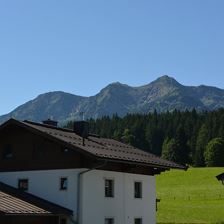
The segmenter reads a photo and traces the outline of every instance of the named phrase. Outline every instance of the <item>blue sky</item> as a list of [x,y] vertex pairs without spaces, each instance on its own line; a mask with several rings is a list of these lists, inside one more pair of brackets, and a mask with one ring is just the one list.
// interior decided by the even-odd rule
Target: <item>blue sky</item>
[[87,96],[95,94],[109,83],[117,81],[133,86],[137,86],[148,83],[162,75],[169,75],[186,85],[197,85],[201,84],[212,85],[224,88],[224,0],[218,0],[130,0],[80,0],[31,0],[0,0],[0,78],[1,82],[0,93],[0,114],[6,113],[23,103],[35,97],[39,94],[50,91],[59,90]]

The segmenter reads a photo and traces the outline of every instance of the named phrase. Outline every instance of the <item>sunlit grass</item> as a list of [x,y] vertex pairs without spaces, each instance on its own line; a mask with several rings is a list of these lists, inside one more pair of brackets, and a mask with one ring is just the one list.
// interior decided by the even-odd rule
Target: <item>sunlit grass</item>
[[224,185],[217,181],[215,176],[223,172],[224,172],[224,168],[191,168],[187,171],[183,171],[175,170],[163,173],[157,177],[157,198],[161,199],[161,202],[158,203],[157,222],[160,223],[214,223],[224,224]]

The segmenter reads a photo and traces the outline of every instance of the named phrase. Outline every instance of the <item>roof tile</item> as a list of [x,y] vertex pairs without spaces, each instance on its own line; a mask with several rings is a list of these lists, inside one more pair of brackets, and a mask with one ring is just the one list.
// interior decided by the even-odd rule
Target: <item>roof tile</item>
[[[46,125],[41,124],[28,121],[22,123],[35,129],[48,134],[49,135],[81,149],[84,151],[97,156],[110,159],[117,159],[125,161],[136,162],[144,163],[145,165],[154,166],[160,166],[168,168],[174,168],[185,169],[186,167],[167,160],[163,159],[152,154],[136,148],[130,145],[125,144],[121,142],[111,139],[102,138],[90,136],[87,138],[85,138],[84,146],[82,138],[71,130],[53,127]],[[70,139],[73,139],[72,143]]]
[[72,211],[68,209],[62,207],[30,194],[22,191],[10,186],[0,182],[0,212],[4,214],[11,215],[21,214],[40,215],[38,214],[45,215],[65,215],[72,214]]

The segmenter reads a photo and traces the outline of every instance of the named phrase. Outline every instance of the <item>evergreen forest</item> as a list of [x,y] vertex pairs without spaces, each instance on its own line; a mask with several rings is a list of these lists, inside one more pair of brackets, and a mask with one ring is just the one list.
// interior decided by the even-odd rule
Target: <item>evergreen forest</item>
[[[181,164],[187,164],[194,167],[215,166],[224,166],[224,109],[212,111],[197,112],[194,108],[192,111],[187,110],[182,112],[175,109],[173,112],[159,113],[155,110],[153,113],[143,114],[128,114],[124,117],[120,117],[116,114],[110,117],[106,116],[95,120],[93,119],[88,120],[91,133],[97,134],[101,137],[112,138],[125,143],[133,145],[133,146]],[[65,127],[72,127],[72,122],[69,122]]]

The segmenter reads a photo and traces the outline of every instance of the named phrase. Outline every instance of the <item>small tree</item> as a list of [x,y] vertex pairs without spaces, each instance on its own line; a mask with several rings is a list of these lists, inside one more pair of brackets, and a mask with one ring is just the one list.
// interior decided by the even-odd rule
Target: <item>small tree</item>
[[163,144],[162,154],[162,158],[173,161],[173,162],[182,163],[184,162],[182,160],[181,162],[180,152],[179,154],[180,150],[180,146],[178,141],[175,141],[177,140],[173,138],[171,139],[166,139]]
[[210,167],[219,166],[224,166],[224,140],[221,138],[214,138],[207,144],[206,149],[204,154],[205,160],[206,165]]
[[131,144],[132,146],[134,139],[134,135],[132,135],[131,131],[127,128],[126,128],[123,133],[122,139],[124,143]]

